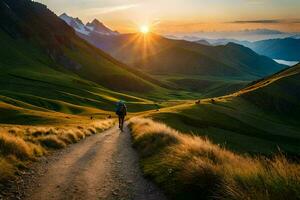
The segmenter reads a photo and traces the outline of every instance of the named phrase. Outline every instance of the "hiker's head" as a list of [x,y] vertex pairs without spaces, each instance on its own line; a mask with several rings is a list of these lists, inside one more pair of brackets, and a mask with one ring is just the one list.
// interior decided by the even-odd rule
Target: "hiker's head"
[[125,104],[125,101],[121,100],[117,103],[123,105]]

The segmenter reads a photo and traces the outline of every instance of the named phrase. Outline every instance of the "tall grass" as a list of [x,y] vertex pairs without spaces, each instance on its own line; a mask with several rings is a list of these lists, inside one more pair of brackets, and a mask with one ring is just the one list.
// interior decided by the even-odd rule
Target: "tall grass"
[[14,155],[18,158],[23,159],[29,158],[32,154],[32,150],[33,151],[29,143],[27,143],[21,138],[20,137],[7,134],[4,133],[0,133],[0,149],[2,154],[5,155]]
[[4,158],[0,158],[0,180],[7,180],[13,177],[15,169],[14,168],[13,164],[11,162]]
[[141,159],[141,165],[144,173],[151,178],[160,186],[164,189],[171,199],[189,200],[194,199],[231,199],[235,200],[254,199],[260,200],[261,199],[273,200],[286,199],[300,199],[300,165],[288,161],[285,157],[281,155],[271,160],[264,157],[249,157],[245,155],[238,155],[212,143],[207,139],[180,133],[175,130],[170,128],[163,124],[155,122],[149,119],[135,118],[130,121],[130,127],[132,131],[134,146],[139,152]]
[[24,127],[2,128],[0,131],[0,182],[3,182],[9,178],[11,178],[17,169],[18,162],[24,162],[32,160],[47,153],[47,151],[54,149],[58,149],[63,148],[70,144],[75,143],[86,137],[94,134],[99,133],[113,126],[115,122],[114,120],[105,120],[93,123],[85,126],[57,127]]

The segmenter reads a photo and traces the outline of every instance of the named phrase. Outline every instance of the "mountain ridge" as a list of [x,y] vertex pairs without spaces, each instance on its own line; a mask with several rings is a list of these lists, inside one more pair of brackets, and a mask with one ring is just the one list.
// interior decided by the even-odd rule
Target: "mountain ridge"
[[[236,46],[231,43],[223,47],[212,47],[207,43],[194,45],[195,43],[182,40],[174,40],[152,33],[145,35],[136,33],[130,34],[109,35],[93,34],[83,34],[79,32],[78,35],[92,44],[113,56],[115,58],[129,65],[143,70],[148,69],[150,73],[179,73],[192,72],[196,74],[200,72],[210,71],[213,73],[203,75],[214,75],[213,70],[216,66],[220,69],[224,68],[224,71],[231,71],[232,75],[240,73],[241,74],[253,76],[260,78],[264,76],[269,75],[283,68],[283,66],[265,57],[260,56],[256,54],[249,49],[242,46]],[[200,54],[196,56],[188,61],[185,57],[181,55],[176,51],[180,51],[185,55]],[[171,58],[169,64],[161,62],[165,57]],[[174,63],[170,62],[174,60],[175,57],[179,64],[178,66]],[[235,56],[229,51],[233,51],[242,56]],[[160,56],[163,50],[165,52],[165,56]],[[227,54],[231,57],[229,58],[220,54]],[[274,67],[274,69],[268,69],[268,67]],[[191,66],[188,62],[193,63]],[[139,53],[143,52],[143,56]],[[252,61],[250,61],[250,57],[252,57]],[[243,59],[248,56],[248,59]],[[149,64],[145,59],[148,59]],[[181,61],[186,60],[186,63]],[[156,54],[159,56],[156,58]],[[177,54],[175,56],[171,54]],[[164,71],[161,69],[167,69]]]
[[87,22],[85,25],[79,18],[74,18],[65,13],[63,13],[58,17],[65,21],[68,25],[72,27],[78,32],[85,35],[95,34],[106,35],[118,35],[119,33],[110,29],[97,19],[95,19],[91,22]]
[[[251,66],[251,62],[244,60],[237,56],[232,56],[229,58],[221,55],[232,50],[236,51],[238,54],[243,52],[253,57],[253,61],[261,62],[260,65],[261,69],[265,68],[267,70],[261,70],[262,74],[252,73],[256,70],[250,73],[255,76],[261,77],[272,74],[274,72],[283,68],[283,65],[279,65],[274,61],[265,57],[260,56],[256,54],[251,50],[247,48],[247,49],[241,46],[232,47],[233,44],[223,47],[215,47],[193,43],[181,40],[171,40],[154,34],[148,35],[149,39],[139,34],[123,34],[125,35],[111,36],[86,36],[82,35],[81,37],[85,39],[99,48],[109,53],[114,57],[136,67],[142,67],[141,63],[145,64],[145,61],[141,60],[148,57],[153,56],[151,60],[155,59],[155,54],[161,52],[161,50],[172,52],[172,48],[180,48],[186,51],[193,52],[210,59],[219,61],[214,66],[206,65],[200,65],[203,69],[216,66],[220,66],[220,62],[225,67],[229,69],[234,68],[239,71],[246,67],[248,71],[251,67],[256,67],[259,72],[259,69],[257,65]],[[184,60],[184,56],[178,56],[173,57],[179,60]],[[274,70],[270,69],[268,73],[268,65],[274,67]],[[200,66],[194,67],[186,65],[186,68],[193,68],[195,69]],[[141,56],[139,52],[145,52],[146,55]],[[148,45],[147,49],[142,49],[144,45]],[[155,68],[149,64],[148,68]],[[169,66],[169,69],[177,69]],[[185,71],[178,71],[181,73],[185,73]],[[206,62],[206,58],[201,61]],[[163,63],[158,64],[163,67]],[[175,73],[170,70],[170,74]],[[247,71],[243,73],[249,75]],[[208,59],[206,63],[209,63]],[[195,61],[196,63],[200,61]]]

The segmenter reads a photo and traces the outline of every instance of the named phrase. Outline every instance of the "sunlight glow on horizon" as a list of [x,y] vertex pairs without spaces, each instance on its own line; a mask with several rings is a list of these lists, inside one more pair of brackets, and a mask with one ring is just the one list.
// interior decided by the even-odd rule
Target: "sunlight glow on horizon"
[[[300,17],[299,13],[300,5],[300,0],[286,0],[283,4],[283,0],[216,0],[212,1],[196,0],[121,0],[104,0],[100,1],[96,0],[35,0],[45,4],[58,15],[65,12],[71,16],[80,18],[85,23],[96,18],[103,22],[113,29],[123,33],[136,32],[141,28],[137,24],[151,24],[151,32],[164,33],[171,34],[177,32],[195,32],[234,31],[249,29],[261,29],[263,28],[289,32],[300,32]],[[152,24],[159,22],[154,28]]]
[[148,34],[150,31],[150,27],[147,25],[142,25],[140,28],[140,32],[144,34]]

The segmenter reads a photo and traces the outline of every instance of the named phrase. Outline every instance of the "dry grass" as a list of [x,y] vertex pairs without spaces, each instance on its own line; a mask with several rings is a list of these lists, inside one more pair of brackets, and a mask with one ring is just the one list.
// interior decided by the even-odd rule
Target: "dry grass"
[[14,174],[14,167],[8,160],[4,158],[0,158],[0,180],[6,180],[12,178]]
[[30,146],[30,144],[26,143],[23,139],[17,136],[9,135],[11,134],[0,133],[0,146],[1,154],[6,155],[14,155],[18,158],[21,159],[25,159],[29,158],[32,154],[32,150]]
[[95,123],[83,126],[55,127],[16,127],[0,128],[0,182],[3,182],[9,178],[11,178],[15,171],[18,170],[18,166],[19,161],[24,162],[29,160],[33,160],[37,157],[44,155],[48,151],[52,149],[58,149],[63,148],[70,144],[75,143],[86,137],[94,134],[99,133],[113,126],[116,120],[103,120]]
[[44,136],[39,138],[38,140],[41,145],[47,148],[60,149],[66,147],[66,145],[65,141],[61,140],[58,136],[54,135],[47,135],[49,136]]
[[136,118],[131,120],[130,125],[133,136],[134,144],[141,156],[141,165],[146,176],[150,176],[157,184],[161,186],[172,199],[234,199],[238,200],[251,199],[265,199],[269,200],[290,199],[300,199],[300,165],[288,162],[283,156],[279,156],[271,160],[263,157],[254,158],[236,154],[213,144],[207,139],[179,133],[163,124],[155,122],[149,119]]

